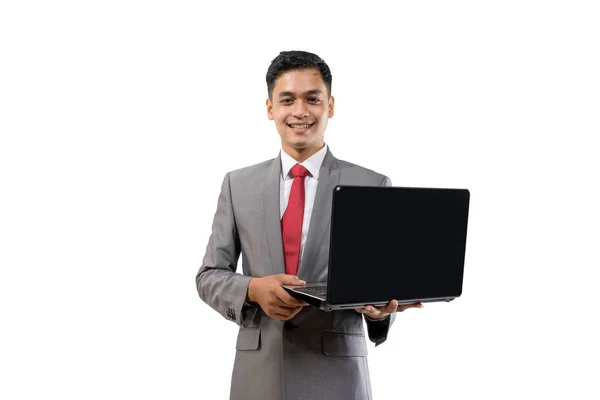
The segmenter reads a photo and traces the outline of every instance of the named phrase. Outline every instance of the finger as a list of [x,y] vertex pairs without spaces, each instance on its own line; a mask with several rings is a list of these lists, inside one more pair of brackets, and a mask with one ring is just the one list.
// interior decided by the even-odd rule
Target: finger
[[420,303],[416,303],[414,304],[407,304],[399,305],[397,311],[400,312],[410,308],[423,308],[423,305]]
[[273,306],[276,306],[282,309],[289,310],[300,308],[300,309],[304,307],[302,306],[297,306],[299,305],[294,306],[277,302],[279,303],[273,303]]
[[357,308],[354,310],[362,314],[367,314],[367,315],[371,312],[367,310],[366,307],[361,307],[363,308]]
[[303,308],[301,307],[290,308],[286,307],[273,306],[269,308],[270,313],[273,314],[279,314],[287,316],[291,315],[294,311],[299,311]]
[[279,305],[287,307],[297,307],[308,306],[309,304],[301,300],[300,300],[288,295],[289,296],[282,295],[281,297],[278,292],[278,294],[276,294],[276,299],[279,303]]
[[272,318],[280,320],[285,321],[289,319],[290,319],[286,314],[276,313],[272,315]]
[[365,308],[366,314],[370,317],[374,318],[378,318],[381,316],[382,312],[382,310],[378,308],[371,305],[366,305]]
[[301,300],[297,299],[292,296],[282,288],[278,288],[278,289],[275,294],[278,301],[279,300],[280,301],[282,305],[292,306],[293,307],[304,306],[308,306],[309,304]]
[[395,300],[390,301],[386,307],[385,305],[385,308],[384,312],[391,313],[396,312],[396,311],[398,307],[398,301],[394,299]]
[[269,310],[271,314],[276,315],[280,317],[285,317],[283,318],[288,319],[290,318],[299,312],[302,308],[302,307],[291,308],[275,306],[272,306]]
[[281,284],[290,285],[298,285],[302,286],[306,284],[306,282],[300,279],[296,276],[294,275],[290,275],[282,274],[279,276]]

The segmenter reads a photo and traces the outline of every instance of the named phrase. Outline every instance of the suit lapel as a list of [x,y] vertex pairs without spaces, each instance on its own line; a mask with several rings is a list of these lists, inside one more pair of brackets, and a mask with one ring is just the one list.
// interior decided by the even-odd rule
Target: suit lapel
[[328,229],[331,219],[332,197],[334,188],[339,182],[340,171],[337,161],[331,152],[328,150],[321,167],[319,171],[319,177],[318,184],[308,231],[307,239],[298,271],[298,275],[302,274],[302,278],[310,282],[312,281],[311,274],[319,271],[313,271],[313,267],[317,264],[317,257],[319,253],[319,248],[324,244],[324,236]]
[[285,273],[285,267],[283,253],[283,249],[280,216],[280,190],[281,168],[281,160],[280,156],[273,160],[269,169],[265,184],[264,197],[264,212],[266,223],[266,233],[269,255],[273,271],[273,274],[281,274]]

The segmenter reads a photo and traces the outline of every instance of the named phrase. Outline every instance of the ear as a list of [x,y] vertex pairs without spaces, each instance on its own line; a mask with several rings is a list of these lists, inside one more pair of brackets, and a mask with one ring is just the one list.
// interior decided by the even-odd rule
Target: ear
[[271,120],[273,120],[274,119],[272,109],[273,105],[270,99],[268,98],[267,97],[266,103],[268,119]]
[[332,96],[330,96],[329,101],[329,118],[333,117],[334,115],[334,97]]

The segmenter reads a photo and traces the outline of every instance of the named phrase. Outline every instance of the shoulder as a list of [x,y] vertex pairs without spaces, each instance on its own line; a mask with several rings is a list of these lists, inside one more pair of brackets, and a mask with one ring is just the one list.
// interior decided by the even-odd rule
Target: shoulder
[[271,167],[276,158],[274,158],[260,163],[245,167],[230,171],[227,175],[231,181],[245,181],[255,179],[264,179],[264,175],[266,175]]
[[276,159],[272,159],[260,163],[237,169],[227,172],[223,179],[221,190],[230,193],[233,198],[241,194],[242,198],[250,193],[256,192],[258,188],[263,187],[263,183],[267,181],[267,177],[272,173],[272,168]]
[[233,170],[226,174],[223,183],[223,187],[226,187],[233,195],[237,194],[242,196],[259,191],[263,188],[266,182],[270,182],[273,175],[277,173],[277,164],[278,158],[275,158],[245,167]]
[[338,166],[340,170],[341,177],[355,181],[359,184],[370,185],[382,185],[390,179],[385,175],[368,168],[343,160],[337,159]]

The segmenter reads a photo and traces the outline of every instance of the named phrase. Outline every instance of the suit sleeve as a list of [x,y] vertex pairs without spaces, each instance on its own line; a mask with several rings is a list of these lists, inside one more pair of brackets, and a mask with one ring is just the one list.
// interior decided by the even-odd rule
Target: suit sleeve
[[[369,319],[365,314],[363,314],[367,326],[367,330],[369,338],[377,346],[383,343],[387,338],[388,332],[395,319],[395,314],[397,313],[392,313],[391,315],[381,321]],[[391,179],[385,176],[380,186],[391,186]]]
[[252,277],[236,273],[237,264],[241,251],[241,247],[232,205],[229,173],[224,178],[212,227],[212,231],[202,264],[196,276],[196,282],[197,290],[201,299],[227,319],[232,321],[241,326],[248,313],[255,313],[258,307],[246,301],[248,286]]

